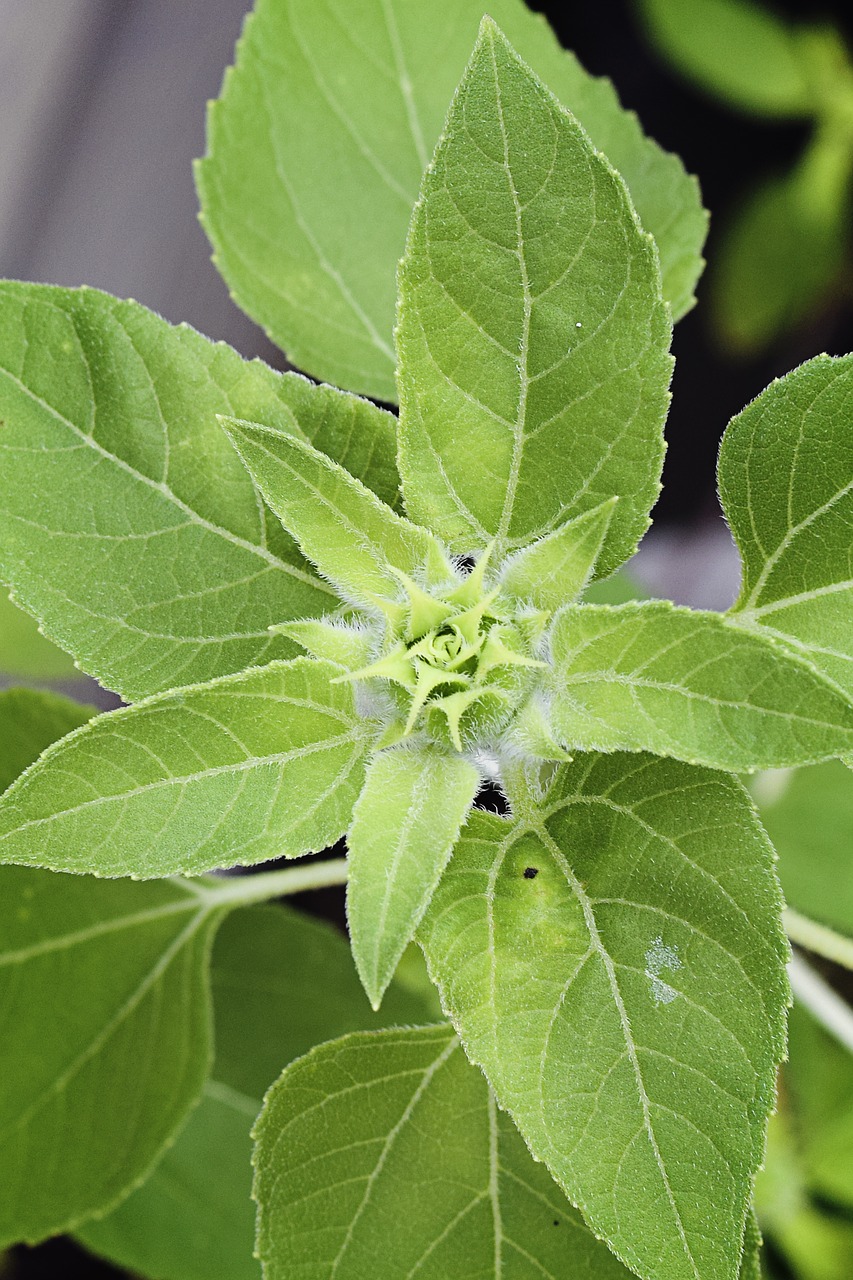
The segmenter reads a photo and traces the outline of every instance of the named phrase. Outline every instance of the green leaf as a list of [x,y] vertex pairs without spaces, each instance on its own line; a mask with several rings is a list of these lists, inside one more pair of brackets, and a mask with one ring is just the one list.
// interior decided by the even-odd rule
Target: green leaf
[[480,786],[478,770],[462,756],[445,754],[439,750],[398,748],[381,752],[369,766],[364,787],[354,810],[353,822],[348,838],[350,868],[347,890],[347,913],[354,957],[361,979],[374,1008],[378,1008],[384,992],[431,899]]
[[789,1017],[789,1061],[786,1071],[786,1083],[791,1093],[805,1172],[811,1191],[818,1196],[848,1210],[853,1209],[853,1057],[848,1049],[827,1033],[799,1004],[795,1005]]
[[721,500],[743,561],[742,590],[730,616],[735,623],[782,639],[813,663],[849,697],[853,696],[853,565],[850,558],[853,535],[853,452],[849,420],[853,403],[853,356],[836,359],[820,355],[771,385],[729,424],[720,450],[719,479]]
[[542,1159],[593,1228],[645,1280],[729,1280],[736,1275],[752,1178],[763,1157],[766,1118],[773,1101],[775,1069],[783,1053],[787,947],[780,923],[781,900],[773,869],[773,853],[740,783],[723,774],[646,756],[586,756],[559,770],[540,807],[527,809],[517,822],[474,811],[420,929],[420,938],[445,1008],[458,1027],[469,1057],[485,1070],[499,1102],[513,1116],[536,1159]]
[[737,1280],[762,1280],[761,1252],[762,1240],[761,1232],[753,1209],[747,1215],[742,1258]]
[[848,123],[841,131],[837,127],[818,132],[800,164],[791,174],[766,180],[748,196],[721,243],[711,281],[711,296],[715,325],[725,344],[742,355],[757,352],[812,318],[817,310],[837,293],[846,258],[849,223],[849,189],[853,152]]
[[507,560],[502,568],[500,583],[504,590],[517,599],[531,603],[536,608],[555,612],[582,593],[591,577],[617,501],[613,499],[563,525],[553,533],[516,553]]
[[258,1249],[267,1280],[290,1280],[297,1273],[309,1280],[415,1276],[420,1280],[445,1280],[450,1276],[481,1280],[506,1274],[524,1280],[571,1280],[582,1275],[593,1280],[628,1280],[623,1266],[590,1234],[543,1169],[534,1163],[510,1120],[499,1112],[481,1074],[469,1065],[451,1029],[443,1026],[352,1035],[319,1047],[289,1067],[269,1093],[257,1127],[255,1195],[259,1203]]
[[0,923],[0,1167],[0,1243],[32,1242],[75,1226],[81,1219],[112,1206],[146,1176],[201,1093],[209,1065],[210,1021],[207,977],[209,946],[222,910],[187,882],[141,884],[59,876],[26,868],[0,868],[4,909]]
[[441,132],[448,103],[465,66],[486,9],[625,178],[645,227],[657,238],[664,267],[665,294],[677,318],[691,307],[707,225],[697,186],[677,160],[644,136],[635,114],[622,109],[610,83],[587,75],[572,54],[562,51],[548,27],[519,0],[438,0],[427,8],[397,0],[364,0],[356,15],[340,0],[309,6],[259,0],[237,48],[237,65],[226,76],[221,99],[210,107],[207,157],[196,170],[204,224],[214,248],[214,259],[237,300],[288,353],[293,362],[318,377],[390,401],[396,397],[393,334],[397,267],[422,175]]
[[136,303],[121,302],[99,292],[7,283],[0,286],[0,573],[11,584],[19,603],[39,618],[45,632],[106,685],[132,698],[228,673],[294,651],[291,642],[266,630],[274,621],[326,612],[335,605],[329,587],[318,580],[268,511],[214,418],[217,412],[259,418],[276,428],[293,430],[295,412],[305,435],[342,454],[387,494],[392,490],[387,463],[374,467],[369,457],[388,458],[389,415],[342,393],[314,388],[294,375],[282,377],[259,362],[245,363],[230,347],[211,343],[185,326],[174,328]]
[[223,426],[271,509],[300,544],[303,552],[344,596],[359,604],[372,604],[376,595],[395,598],[400,592],[400,582],[390,565],[408,574],[421,573],[429,565],[441,578],[453,572],[435,538],[426,530],[401,517],[329,457],[287,435],[247,422],[222,419]]
[[13,604],[6,592],[0,586],[0,672],[18,679],[53,680],[80,679],[80,674],[70,657],[48,641],[39,631],[36,623]]
[[101,716],[50,749],[0,802],[0,861],[43,866],[55,870],[149,878],[298,855],[331,845],[346,831],[363,778],[367,728],[357,714],[350,686],[328,683],[340,668],[301,657],[149,699],[127,708]]
[[263,1095],[285,1064],[322,1041],[348,1032],[397,1022],[419,1022],[434,1016],[428,1002],[391,983],[381,1017],[374,1015],[363,997],[345,939],[328,926],[288,909],[261,907],[232,913],[223,923],[214,946],[211,971],[216,1047],[215,1062],[201,1101],[175,1143],[143,1186],[106,1218],[89,1222],[75,1234],[87,1247],[133,1271],[165,1280],[260,1280],[260,1264],[254,1259],[255,1211],[251,1198],[251,1126],[262,1106]]
[[303,620],[280,624],[275,629],[294,640],[312,656],[329,661],[352,671],[367,665],[372,657],[371,638],[368,631],[357,626],[347,626],[337,619],[324,618]]
[[736,107],[762,115],[788,117],[808,116],[812,105],[805,49],[794,27],[752,0],[640,0],[640,7],[650,35],[669,61],[690,79]]
[[52,742],[86,722],[95,712],[94,708],[84,706],[57,694],[13,687],[0,693],[0,792],[4,791]]
[[853,707],[807,664],[771,638],[736,627],[723,615],[678,608],[663,600],[618,606],[569,606],[560,612],[551,631],[552,673],[545,679],[554,729],[571,750],[644,750],[718,768],[738,770],[813,762],[853,750]]
[[397,339],[400,362],[400,468],[407,511],[463,553],[497,540],[499,552],[525,545],[618,494],[601,557],[599,573],[605,576],[633,553],[658,493],[671,362],[668,352],[671,328],[653,243],[639,225],[624,184],[580,127],[517,56],[492,22],[484,20],[478,44],[453,103],[414,213],[401,270]]
[[853,837],[853,775],[841,762],[833,761],[804,769],[762,775],[755,780],[753,791],[763,823],[779,855],[778,871],[786,899],[791,906],[806,916],[853,938],[853,876],[840,873],[849,866]]

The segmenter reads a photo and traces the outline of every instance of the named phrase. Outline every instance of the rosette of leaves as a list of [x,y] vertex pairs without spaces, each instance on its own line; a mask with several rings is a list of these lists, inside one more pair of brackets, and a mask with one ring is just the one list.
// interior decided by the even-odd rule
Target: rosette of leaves
[[[342,877],[340,864],[319,862],[216,882],[202,872],[316,853],[347,835],[348,922],[357,969],[375,1006],[416,935],[451,1024],[365,1033],[357,1021],[317,1029],[338,1038],[295,1061],[271,1092],[254,1132],[259,1252],[266,1276],[535,1275],[724,1280],[757,1275],[757,1234],[748,1210],[784,1042],[787,952],[772,850],[743,786],[728,772],[817,762],[853,752],[849,552],[853,485],[846,427],[853,363],[819,359],[776,384],[730,426],[720,463],[722,495],[744,559],[744,593],[727,616],[650,601],[613,606],[584,603],[584,591],[633,555],[659,489],[670,370],[670,321],[657,248],[616,169],[490,21],[484,21],[415,201],[398,282],[396,353],[400,419],[352,393],[273,371],[105,294],[9,283],[0,289],[0,568],[42,630],[132,705],[90,720],[47,749],[0,801],[0,849],[15,904],[2,966],[31,973],[58,1018],[68,1002],[57,955],[78,946],[97,996],[68,1050],[56,1034],[36,1072],[37,1019],[22,1059],[5,1039],[18,1116],[0,1117],[6,1239],[35,1239],[107,1212],[148,1179],[203,1090],[211,1052],[206,962],[217,924],[230,907]],[[297,290],[303,277],[337,284],[305,324],[310,345],[357,380],[381,375],[362,323],[378,295],[325,225],[311,231],[282,158],[231,221],[231,270],[249,269],[267,234],[245,218],[277,201],[297,219],[299,252],[264,296],[287,334],[311,299]],[[207,220],[229,221],[230,196],[259,161],[240,133],[248,102],[273,114],[259,150],[278,145],[280,122],[268,82],[277,21],[296,7],[261,5],[223,100],[202,182]],[[105,1243],[151,1213],[156,1196],[87,1238]],[[505,817],[475,807],[483,780],[498,781],[509,804]],[[39,1160],[69,1123],[73,1104],[75,1161]],[[383,8],[399,71],[406,6]],[[347,133],[358,162],[375,159],[361,119]],[[334,89],[297,41],[336,122]],[[679,217],[660,233],[671,249],[684,227]],[[243,1114],[262,1089],[248,1072]],[[28,904],[46,894],[42,933]],[[239,1090],[233,1057],[222,1083]]]

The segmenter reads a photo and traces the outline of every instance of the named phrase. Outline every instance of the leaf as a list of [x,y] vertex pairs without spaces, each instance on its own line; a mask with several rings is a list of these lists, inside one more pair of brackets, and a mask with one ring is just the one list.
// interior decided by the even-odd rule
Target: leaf
[[0,801],[0,861],[37,865],[57,870],[148,878],[295,856],[331,845],[346,831],[361,784],[368,728],[357,714],[350,686],[329,684],[339,667],[301,658],[159,696],[100,717],[53,747]]
[[372,603],[376,595],[397,597],[401,584],[390,565],[409,574],[420,573],[426,565],[434,566],[442,577],[453,573],[437,542],[426,529],[418,527],[396,513],[327,456],[285,434],[270,431],[253,423],[222,419],[223,426],[268,504],[300,545],[304,553],[344,596],[359,604]]
[[853,778],[849,769],[837,760],[808,768],[764,775],[755,780],[754,793],[764,825],[779,855],[778,871],[786,899],[800,913],[853,938],[853,877],[846,873],[853,844]]
[[853,356],[836,359],[820,355],[771,385],[729,424],[720,450],[719,477],[721,501],[743,561],[741,593],[730,615],[735,623],[781,639],[825,673],[849,697],[853,696],[853,575],[853,448],[849,426],[853,402]]
[[33,1242],[72,1227],[94,1212],[109,1208],[146,1176],[199,1096],[209,1067],[210,1023],[207,973],[209,946],[222,910],[187,882],[140,884],[59,876],[26,868],[0,868],[4,909],[0,923],[0,1172],[0,1243]]
[[367,665],[372,658],[371,639],[369,631],[358,626],[348,626],[335,619],[324,618],[303,620],[279,625],[276,629],[294,640],[312,656],[332,662],[349,670],[354,671]]
[[355,19],[349,6],[337,0],[311,6],[260,0],[246,25],[219,101],[212,105],[208,121],[208,155],[196,169],[204,225],[214,247],[214,259],[237,300],[288,353],[292,362],[322,379],[390,401],[396,397],[393,335],[397,266],[422,174],[441,132],[448,103],[467,61],[486,7],[516,47],[574,114],[625,178],[645,227],[657,238],[664,267],[665,294],[677,318],[691,307],[707,225],[695,180],[687,176],[679,160],[645,137],[635,115],[622,109],[610,82],[589,77],[572,54],[561,51],[550,29],[519,0],[438,0],[427,8],[394,0],[364,0]]
[[553,728],[571,750],[646,750],[717,768],[739,770],[812,762],[853,750],[853,707],[808,665],[770,638],[736,627],[723,615],[678,608],[663,600],[618,606],[569,606],[560,612],[551,631],[553,673],[546,678]]
[[59,680],[79,679],[80,675],[71,658],[53,645],[40,633],[35,622],[13,604],[6,592],[0,586],[0,672],[18,679]]
[[530,808],[518,822],[474,811],[419,932],[433,979],[474,1063],[482,1065],[501,1105],[512,1114],[535,1158],[542,1159],[591,1226],[636,1273],[647,1280],[729,1280],[737,1274],[751,1180],[763,1157],[766,1118],[773,1101],[775,1070],[784,1049],[787,948],[780,924],[781,899],[773,870],[773,853],[740,783],[722,774],[652,757],[591,755],[558,770],[540,808]]
[[782,335],[800,328],[837,294],[846,258],[849,207],[848,193],[853,149],[848,133],[829,129],[818,133],[796,170],[782,177],[768,179],[750,193],[722,240],[711,279],[711,299],[715,325],[725,345],[746,356],[762,350]]
[[378,1008],[384,992],[431,899],[480,786],[480,776],[474,765],[460,755],[448,755],[434,749],[401,749],[379,752],[367,770],[365,785],[356,804],[348,842],[350,868],[347,886],[347,915],[354,957],[361,980],[374,1008]]
[[381,1018],[372,1013],[361,991],[344,938],[328,926],[285,908],[258,907],[232,913],[223,923],[214,946],[211,972],[217,1056],[200,1105],[148,1181],[106,1218],[87,1223],[75,1234],[88,1248],[133,1271],[170,1280],[259,1280],[260,1264],[253,1258],[255,1212],[251,1197],[251,1126],[262,1106],[264,1093],[283,1065],[321,1041],[351,1031],[396,1021],[415,1023],[433,1015],[428,1002],[391,983]]
[[564,524],[553,533],[516,553],[505,562],[501,574],[501,586],[511,595],[542,610],[556,611],[581,594],[591,577],[616,504],[615,498]]
[[571,1280],[580,1274],[593,1280],[628,1280],[626,1271],[590,1234],[543,1169],[533,1161],[510,1121],[498,1111],[481,1074],[469,1066],[451,1029],[443,1026],[351,1035],[319,1047],[289,1067],[269,1093],[257,1127],[255,1195],[259,1203],[258,1249],[267,1280],[288,1280],[297,1273],[309,1280],[415,1276],[420,1280],[445,1280],[448,1276],[485,1279],[506,1274],[524,1280]]
[[762,1238],[754,1210],[750,1210],[747,1216],[743,1250],[743,1254],[737,1280],[762,1280],[761,1252]]
[[[364,402],[275,373],[259,362],[246,363],[229,347],[209,342],[187,327],[174,328],[136,303],[119,301],[92,290],[69,290],[8,282],[0,286],[0,572],[12,585],[19,603],[39,618],[45,632],[105,684],[131,699],[294,653],[292,643],[267,631],[271,622],[329,611],[336,603],[264,506],[215,419],[217,412],[260,418],[271,426],[292,429],[296,412],[303,432],[341,453],[388,493],[387,464],[370,464],[372,438],[377,458],[387,456],[388,417]],[[359,447],[346,442],[361,435]]]
[[795,1005],[789,1017],[789,1062],[786,1069],[786,1083],[790,1090],[807,1181],[814,1194],[849,1211],[853,1206],[853,1059],[849,1050],[828,1034],[799,1003]]
[[670,320],[662,297],[655,245],[641,229],[623,183],[575,121],[517,57],[493,23],[484,19],[478,44],[453,103],[414,213],[401,270],[397,340],[400,365],[400,470],[407,511],[463,553],[496,541],[499,552],[525,545],[618,494],[597,572],[605,576],[633,553],[657,495],[663,454],[662,428],[668,403]]
[[795,28],[761,5],[741,0],[640,0],[639,6],[651,37],[670,63],[698,85],[740,109],[773,117],[800,117],[808,115],[813,105],[810,89],[806,46]]
[[57,694],[20,688],[13,688],[0,692],[0,788],[1,793],[53,742],[86,722],[96,711]]

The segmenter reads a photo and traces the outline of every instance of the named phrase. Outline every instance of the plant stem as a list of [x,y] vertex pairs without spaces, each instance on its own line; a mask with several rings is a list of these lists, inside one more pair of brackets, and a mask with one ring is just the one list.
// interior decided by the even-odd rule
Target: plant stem
[[831,929],[813,921],[788,908],[784,913],[784,923],[786,931],[791,941],[801,947],[849,969],[853,969],[853,941]]
[[821,1025],[853,1054],[853,1010],[800,955],[794,954],[789,966],[789,975],[794,995],[802,1002]]
[[217,878],[210,877],[203,880],[185,880],[188,886],[212,907],[222,904],[247,905],[314,889],[345,884],[349,867],[345,858],[325,861],[317,861],[254,875]]

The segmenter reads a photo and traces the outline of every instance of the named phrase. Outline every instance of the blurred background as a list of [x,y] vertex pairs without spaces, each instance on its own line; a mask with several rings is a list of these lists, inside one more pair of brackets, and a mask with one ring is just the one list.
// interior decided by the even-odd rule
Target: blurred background
[[[737,560],[717,505],[714,484],[716,449],[726,422],[771,380],[814,354],[853,351],[853,223],[849,214],[853,157],[853,8],[848,0],[778,0],[751,13],[771,12],[777,21],[732,26],[730,0],[578,0],[574,3],[537,4],[589,71],[612,78],[625,105],[637,111],[647,131],[699,176],[712,223],[698,307],[677,327],[674,348],[677,357],[664,492],[639,561],[638,576],[650,591],[694,605],[725,608],[737,590]],[[0,0],[0,275],[76,286],[85,282],[130,298],[282,368],[282,357],[234,305],[211,263],[206,239],[198,224],[190,161],[204,150],[204,102],[217,94],[249,0]],[[829,1280],[853,1276],[853,1190],[845,1207],[819,1186],[802,1187],[793,1176],[768,1190],[767,1223],[780,1222],[770,1253],[774,1276]],[[53,687],[79,691],[78,673],[0,600],[0,682],[9,684],[20,674],[3,650],[31,646],[28,670]],[[56,1276],[77,1265],[91,1278],[121,1274],[56,1242],[0,1260],[3,1276]],[[792,42],[806,53],[812,90],[805,92],[791,58]],[[800,1213],[799,1244],[791,1251],[782,1238]],[[774,1132],[780,1152],[793,1138],[779,1124]],[[110,696],[87,687],[85,696],[110,706]]]

